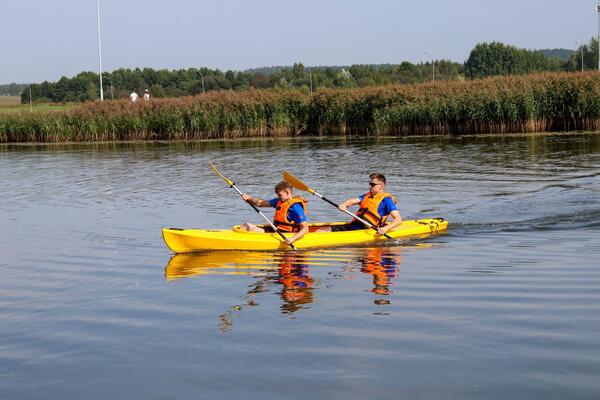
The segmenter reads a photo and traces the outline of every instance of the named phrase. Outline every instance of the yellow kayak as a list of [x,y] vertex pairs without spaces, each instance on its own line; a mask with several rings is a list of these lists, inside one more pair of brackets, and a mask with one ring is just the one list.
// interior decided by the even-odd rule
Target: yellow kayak
[[[276,233],[258,233],[241,230],[239,226],[235,226],[231,229],[215,230],[167,228],[162,229],[163,239],[168,247],[175,253],[187,253],[211,250],[288,250],[289,248]],[[371,229],[335,232],[315,232],[319,227],[346,224],[343,222],[335,222],[331,223],[320,223],[310,224],[310,232],[293,244],[300,249],[369,243],[388,240]],[[445,231],[449,223],[441,218],[404,221],[400,226],[386,233],[393,238],[422,237]],[[294,235],[285,233],[289,237]]]

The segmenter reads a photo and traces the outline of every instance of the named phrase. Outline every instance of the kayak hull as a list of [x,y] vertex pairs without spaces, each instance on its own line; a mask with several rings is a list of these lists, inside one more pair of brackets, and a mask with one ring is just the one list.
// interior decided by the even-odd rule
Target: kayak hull
[[[211,250],[256,250],[263,251],[286,250],[290,247],[283,242],[277,233],[258,233],[241,230],[239,226],[235,226],[231,229],[214,230],[166,228],[162,230],[163,238],[167,246],[175,253],[187,253]],[[309,232],[300,240],[293,244],[300,249],[338,246],[378,242],[388,240],[371,229],[350,231],[332,232]],[[388,231],[388,235],[395,239],[414,237],[422,237],[445,231],[449,223],[441,218],[428,219],[403,221],[402,225],[393,230]],[[318,223],[310,225],[311,230],[317,229],[321,226],[339,225],[344,223]],[[285,233],[286,238],[294,235]]]

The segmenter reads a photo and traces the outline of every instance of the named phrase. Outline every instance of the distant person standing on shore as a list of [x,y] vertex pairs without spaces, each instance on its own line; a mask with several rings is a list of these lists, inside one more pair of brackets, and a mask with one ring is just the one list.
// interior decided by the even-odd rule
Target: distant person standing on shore
[[149,101],[150,99],[150,94],[148,89],[146,89],[144,95],[143,94],[143,98],[145,101]]
[[130,95],[131,100],[133,103],[137,102],[139,96],[138,95],[134,90]]

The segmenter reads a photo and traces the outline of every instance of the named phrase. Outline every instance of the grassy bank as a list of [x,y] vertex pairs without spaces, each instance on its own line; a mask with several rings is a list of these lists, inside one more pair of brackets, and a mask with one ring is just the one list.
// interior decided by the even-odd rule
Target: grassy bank
[[600,128],[600,75],[595,72],[581,73],[560,73],[494,78],[482,80],[373,87],[357,89],[324,89],[312,95],[301,91],[273,91],[253,90],[242,92],[226,91],[191,97],[153,100],[134,104],[124,100],[87,103],[72,109],[56,112],[20,113],[0,113],[0,142],[39,142],[160,139],[194,139],[269,136],[314,135],[352,135],[379,134],[383,135],[428,134],[493,133],[576,130],[596,130]]

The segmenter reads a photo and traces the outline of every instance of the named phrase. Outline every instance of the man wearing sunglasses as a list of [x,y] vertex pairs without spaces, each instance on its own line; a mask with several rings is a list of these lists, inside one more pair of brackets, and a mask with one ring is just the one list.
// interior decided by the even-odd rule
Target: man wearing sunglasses
[[[402,219],[396,205],[396,201],[392,195],[384,191],[386,182],[385,176],[380,173],[371,173],[369,183],[370,188],[368,192],[356,198],[352,198],[345,201],[339,205],[339,210],[346,211],[348,207],[359,204],[359,209],[356,215],[374,225],[377,229],[379,234],[382,235],[402,224]],[[348,224],[331,226],[331,232],[366,229],[363,223],[355,219]],[[385,223],[390,215],[392,218],[392,222],[388,224]]]

